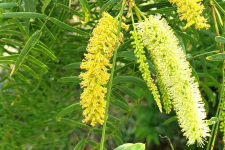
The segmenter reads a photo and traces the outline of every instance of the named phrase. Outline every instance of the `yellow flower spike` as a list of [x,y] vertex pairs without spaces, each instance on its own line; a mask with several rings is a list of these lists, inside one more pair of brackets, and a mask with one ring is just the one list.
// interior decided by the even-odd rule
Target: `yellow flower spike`
[[95,126],[96,123],[103,124],[104,120],[106,101],[104,100],[107,89],[104,87],[107,83],[109,79],[110,75],[107,70],[111,68],[110,59],[113,55],[114,50],[117,42],[122,41],[123,35],[121,32],[119,39],[117,37],[118,24],[119,24],[118,20],[109,15],[108,13],[104,12],[102,18],[100,19],[98,24],[94,30],[88,44],[87,49],[88,54],[85,54],[85,58],[82,62],[80,68],[86,70],[86,72],[81,72],[79,77],[82,81],[80,85],[84,90],[80,97],[81,100],[80,103],[84,109],[83,114],[85,118],[82,122],[86,123],[90,121],[91,126]]
[[135,31],[132,31],[131,33],[134,40],[134,42],[132,42],[132,46],[133,45],[135,49],[134,51],[135,55],[138,59],[137,61],[140,65],[139,66],[139,70],[141,71],[143,79],[146,81],[148,87],[152,93],[154,98],[156,102],[158,107],[159,107],[160,112],[162,112],[162,108],[161,104],[160,97],[157,87],[154,83],[150,73],[149,68],[145,54],[144,50],[143,49],[144,47],[142,42],[140,38],[141,38],[139,34]]
[[152,60],[157,72],[157,76],[160,81],[160,89],[164,89],[160,92],[166,91],[166,97],[172,100],[172,104],[174,108],[178,118],[178,122],[182,130],[183,134],[188,140],[187,145],[193,145],[197,140],[198,146],[203,146],[205,140],[209,134],[210,130],[205,120],[206,116],[206,112],[204,107],[204,103],[201,97],[198,84],[192,76],[192,71],[184,53],[180,46],[177,38],[171,28],[168,24],[165,19],[161,19],[160,14],[155,16],[149,16],[149,18],[142,22],[137,25],[138,33],[141,34],[142,39],[144,46],[146,46],[150,54]]
[[169,2],[177,5],[177,11],[179,15],[181,21],[183,20],[187,20],[187,23],[185,27],[183,28],[185,29],[189,27],[194,24],[195,24],[195,28],[198,29],[204,28],[208,29],[209,27],[209,26],[206,22],[208,21],[202,16],[201,15],[204,9],[204,6],[201,4],[202,0],[169,0]]

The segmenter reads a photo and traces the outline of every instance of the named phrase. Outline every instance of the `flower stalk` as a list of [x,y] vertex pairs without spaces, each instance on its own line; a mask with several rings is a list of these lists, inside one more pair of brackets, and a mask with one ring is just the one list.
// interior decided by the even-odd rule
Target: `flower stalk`
[[[103,128],[102,133],[100,146],[100,150],[103,150],[104,146],[105,132],[106,128],[106,124],[108,115],[108,111],[110,99],[111,92],[113,80],[115,67],[116,62],[117,52],[119,46],[119,42],[116,42],[115,50],[114,53],[113,58],[113,62],[112,66],[111,73],[108,86],[107,89],[108,91],[106,97],[106,104],[104,120]],[[117,38],[121,37],[120,36],[122,21],[123,10],[125,5],[125,1],[127,0],[123,0],[123,1],[120,13],[119,14],[119,20],[117,34]]]

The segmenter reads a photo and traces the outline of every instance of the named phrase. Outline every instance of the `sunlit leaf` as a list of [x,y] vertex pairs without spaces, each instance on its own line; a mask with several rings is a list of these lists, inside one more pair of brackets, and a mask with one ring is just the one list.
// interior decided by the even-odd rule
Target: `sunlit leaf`
[[145,150],[145,144],[139,143],[134,144],[132,143],[128,143],[124,144],[120,146],[113,150]]

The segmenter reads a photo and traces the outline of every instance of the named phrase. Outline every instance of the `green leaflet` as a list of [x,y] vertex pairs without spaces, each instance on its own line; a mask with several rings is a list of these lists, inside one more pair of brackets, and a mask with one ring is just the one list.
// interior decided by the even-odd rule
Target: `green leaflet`
[[81,5],[82,5],[82,6],[84,10],[85,16],[85,20],[80,22],[83,24],[85,24],[89,22],[90,18],[90,8],[88,4],[88,1],[86,0],[79,0]]
[[37,31],[34,33],[33,34],[26,43],[19,56],[16,61],[15,65],[11,73],[10,72],[10,76],[15,72],[13,71],[17,71],[25,59],[27,55],[33,46],[38,42],[40,37],[41,37],[41,31]]
[[218,88],[220,90],[221,87],[219,82],[216,80],[218,79],[216,79],[212,76],[208,74],[202,73],[197,72],[197,73],[199,77],[199,78],[203,77],[211,80],[215,85],[214,86]]
[[205,105],[206,113],[207,115],[209,112],[209,105],[207,100],[206,102],[206,100],[203,96],[202,99]]
[[217,54],[206,57],[207,60],[214,61],[221,61],[225,60],[225,53],[221,53]]
[[121,138],[122,138],[122,132],[121,134],[120,130],[116,129],[118,128],[116,127],[112,124],[108,122],[107,121],[106,125],[110,130],[111,128],[112,133],[113,131],[115,136],[116,135]]
[[63,117],[69,113],[76,110],[80,110],[81,109],[81,105],[78,103],[74,104],[73,104],[65,108],[58,114],[56,118],[58,119],[56,120],[60,120],[61,117]]
[[13,55],[5,56],[0,56],[0,60],[16,60],[19,55],[20,54],[11,54]]
[[213,92],[208,86],[203,83],[205,82],[200,82],[199,84],[202,88],[202,89],[208,97],[208,101],[212,102],[213,106],[214,108],[216,103],[216,98],[213,93]]
[[113,81],[113,85],[115,85],[123,83],[130,83],[135,84],[143,88],[148,89],[147,85],[146,85],[145,81],[139,78],[131,76],[117,76],[119,77],[115,77]]
[[37,59],[30,55],[28,55],[28,58],[26,60],[31,63],[35,65],[36,65],[36,66],[41,68],[47,72],[48,72],[48,69],[51,69],[43,63]]
[[[93,128],[95,129],[91,130],[96,133],[102,134],[100,133],[102,133],[102,129]],[[112,132],[113,131],[107,130],[106,129],[106,134],[111,134]]]
[[80,17],[84,16],[82,15],[76,11],[72,9],[71,9],[67,6],[60,3],[58,3],[57,6],[71,13]]
[[15,18],[15,21],[17,25],[22,33],[26,38],[27,41],[29,38],[29,37],[24,28],[23,27],[22,23],[20,22],[18,18]]
[[50,17],[50,21],[56,25],[60,27],[70,31],[75,32],[82,35],[88,35],[88,33],[75,28],[69,25],[64,23],[57,19],[52,17]]
[[43,4],[41,11],[44,15],[45,10],[51,1],[52,0],[45,0],[44,2],[44,6]]
[[[21,73],[17,72],[14,74],[15,79],[16,78],[20,78],[19,79],[30,85],[31,84],[29,80],[24,77]],[[16,62],[12,60],[0,60],[0,63],[6,63],[7,61],[7,64],[13,64]],[[1,67],[7,70],[11,70],[12,69],[8,67],[3,65],[0,65],[0,67]],[[10,80],[10,77],[9,78]]]
[[190,40],[191,43],[195,46],[197,44],[197,40],[189,35],[184,33],[180,31],[176,31],[176,33],[180,36],[189,40]]
[[85,12],[90,11],[90,8],[88,4],[87,0],[79,0],[81,5],[82,5],[83,8]]
[[225,43],[225,38],[221,36],[216,36],[215,39],[216,42]]
[[101,15],[102,13],[103,12],[109,10],[109,7],[110,9],[113,5],[114,4],[120,1],[118,0],[110,0],[102,6],[99,12]]
[[63,69],[67,69],[65,70],[70,69],[80,68],[81,62],[75,62],[77,63],[72,63],[67,65],[63,67]]
[[56,62],[59,62],[58,58],[51,52],[52,51],[47,48],[39,44],[35,45],[35,47],[31,50],[34,50],[44,54]]
[[138,59],[134,56],[136,55],[132,52],[124,51],[122,52],[118,52],[117,57],[124,57],[124,58],[136,61]]
[[15,75],[21,80],[26,81],[24,82],[28,84],[31,85],[30,81],[21,74],[22,73],[16,72]]
[[9,64],[14,64],[16,62],[12,60],[0,60],[0,63]]
[[0,3],[0,8],[10,8],[18,6],[17,5],[17,3]]
[[70,119],[64,118],[62,118],[58,121],[60,122],[68,124],[72,126],[80,128],[86,130],[90,130],[90,127],[77,121],[75,121]]
[[0,26],[0,30],[4,30],[12,28],[17,28],[17,24],[16,23],[13,23],[9,24]]
[[0,30],[0,33],[3,34],[12,35],[20,37],[24,35],[20,32],[19,32],[12,30]]
[[166,7],[168,8],[164,8],[153,10],[148,12],[148,14],[153,14],[162,13],[175,11],[177,8],[175,7]]
[[219,5],[220,4],[216,2],[218,1],[214,0],[213,1],[215,4],[224,15],[225,15],[225,10]]
[[31,68],[26,65],[22,64],[22,66],[21,66],[24,70],[28,72],[32,75],[37,79],[39,79],[39,77]]
[[63,77],[57,80],[57,81],[61,83],[68,82],[72,82],[79,83],[80,81],[79,77],[75,76],[70,76],[72,77]]
[[127,48],[131,48],[131,46],[132,48],[131,43],[133,40],[131,40],[133,39],[129,40],[120,45],[119,50],[122,50],[120,51],[127,49]]
[[119,68],[115,70],[115,73],[117,73],[125,70],[126,69],[131,67],[135,65],[135,62],[130,62],[132,63],[127,63],[126,65]]
[[113,138],[116,142],[118,146],[123,144],[123,142],[121,138],[116,135],[114,135]]
[[163,122],[163,125],[167,125],[176,120],[177,120],[177,116],[172,116],[174,117],[170,117],[170,118]]
[[209,120],[207,120],[207,124],[210,125],[212,125],[218,122],[218,118],[217,117],[213,117]]
[[83,140],[79,141],[77,145],[75,146],[73,150],[79,150],[85,145],[86,141],[84,138]]
[[[94,141],[90,140],[88,140],[88,144],[93,145],[91,146],[95,147],[95,149],[100,147],[100,144]],[[105,147],[102,149],[107,150]]]
[[[59,39],[53,35],[49,29],[45,26],[43,27],[44,31],[46,31],[49,36],[50,37],[59,43],[60,43]],[[37,23],[41,26],[45,25],[44,24],[40,19],[37,19]]]
[[119,10],[121,8],[122,4],[123,3],[118,3],[111,9],[114,10]]
[[117,87],[119,88],[117,89],[119,89],[123,92],[131,97],[135,100],[138,100],[139,98],[139,96],[133,91],[129,88],[125,86],[121,85]]
[[149,4],[141,6],[140,5],[141,10],[149,11],[151,8],[157,8],[157,9],[165,7],[171,7],[171,6],[170,2],[160,2],[158,3]]
[[80,47],[79,47],[75,50],[78,51],[86,51],[87,46],[82,46]]
[[127,105],[129,104],[127,102],[122,95],[114,89],[112,89],[112,95],[117,99],[121,101]]
[[131,110],[129,106],[123,102],[119,100],[112,100],[112,97],[110,103],[113,105],[118,107],[119,108],[120,108],[125,111],[130,111]]
[[47,17],[45,14],[43,14],[32,12],[12,12],[8,13],[4,13],[0,14],[0,17],[5,18],[18,18],[16,17],[25,18],[42,18],[43,19]]
[[120,123],[120,120],[117,118],[111,115],[109,115],[107,120],[108,122],[117,123],[117,124]]
[[23,45],[20,43],[16,41],[11,40],[3,38],[2,37],[1,41],[7,43],[11,45],[16,46],[22,47]]

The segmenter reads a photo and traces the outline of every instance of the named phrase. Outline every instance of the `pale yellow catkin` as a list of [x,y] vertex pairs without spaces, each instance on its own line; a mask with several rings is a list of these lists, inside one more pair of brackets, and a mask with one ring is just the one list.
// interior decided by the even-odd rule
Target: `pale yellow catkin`
[[138,31],[142,38],[144,44],[147,48],[150,55],[152,61],[155,66],[157,73],[158,80],[161,82],[161,89],[162,87],[166,90],[169,97],[168,98],[172,100],[172,104],[176,112],[179,124],[182,130],[183,134],[188,140],[187,144],[190,145],[194,144],[197,140],[198,146],[203,146],[206,139],[209,134],[210,130],[205,120],[206,116],[206,112],[204,107],[204,103],[201,97],[198,84],[192,76],[192,71],[184,53],[180,46],[177,38],[171,28],[168,24],[164,18],[163,20],[159,14],[155,16],[151,15],[142,22],[138,23],[137,27]]

